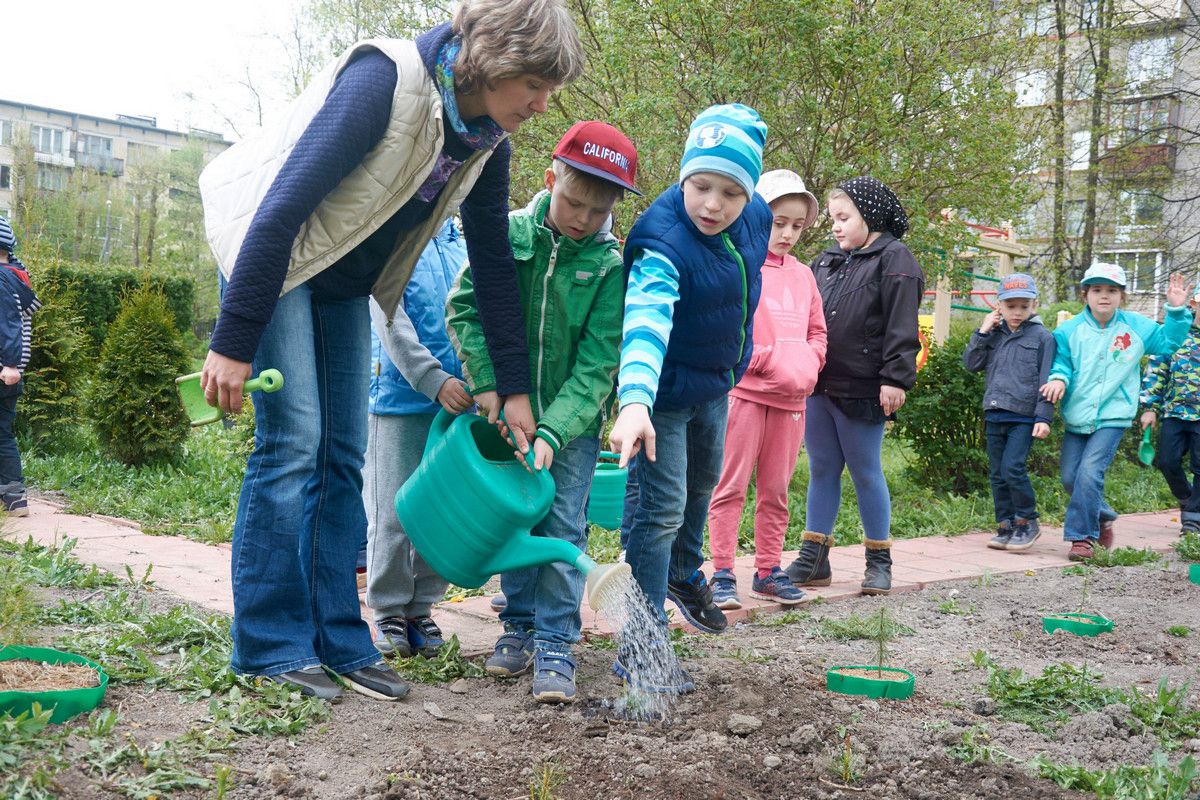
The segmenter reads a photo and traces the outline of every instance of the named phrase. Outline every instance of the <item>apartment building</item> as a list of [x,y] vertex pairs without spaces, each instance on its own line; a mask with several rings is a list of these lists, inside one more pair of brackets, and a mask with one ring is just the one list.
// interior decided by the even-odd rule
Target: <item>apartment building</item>
[[88,169],[123,180],[128,167],[142,160],[151,159],[192,142],[201,144],[207,161],[231,145],[219,134],[197,129],[182,132],[159,128],[155,118],[125,115],[107,118],[0,99],[0,214],[7,215],[13,203],[14,143],[27,139],[32,145],[38,189],[51,191],[66,187],[72,169]]
[[[1200,195],[1200,36],[1193,10],[1179,0],[1116,0],[1113,10],[1114,29],[1108,34],[1110,66],[1099,130],[1098,181],[1093,259],[1118,263],[1128,271],[1131,308],[1158,315],[1168,274],[1178,269],[1193,277],[1200,272],[1200,202],[1186,200]],[[1064,108],[1068,140],[1067,187],[1064,214],[1069,259],[1079,267],[1079,243],[1084,232],[1092,124],[1092,107],[1098,55],[1097,0],[1068,0],[1068,26]],[[1038,120],[1045,137],[1039,151],[1051,153],[1049,115],[1038,115],[1055,101],[1055,53],[1058,43],[1054,0],[1029,3],[1020,21],[1022,34],[1041,39],[1036,65],[1017,77],[1017,104]],[[1037,173],[1043,194],[1017,226],[1023,240],[1032,250],[1031,266],[1036,270],[1048,262],[1053,218],[1054,165],[1046,163]]]

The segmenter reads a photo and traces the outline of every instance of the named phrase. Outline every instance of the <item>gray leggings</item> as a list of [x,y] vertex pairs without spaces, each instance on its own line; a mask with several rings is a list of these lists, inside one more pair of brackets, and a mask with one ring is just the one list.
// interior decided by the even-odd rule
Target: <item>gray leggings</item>
[[394,508],[395,496],[400,487],[418,467],[435,414],[423,414],[396,416],[369,414],[369,438],[364,471],[364,502],[368,520],[367,570],[368,578],[366,600],[377,621],[389,617],[409,618],[430,615],[432,604],[442,599],[449,583],[434,572],[415,551],[397,518]]

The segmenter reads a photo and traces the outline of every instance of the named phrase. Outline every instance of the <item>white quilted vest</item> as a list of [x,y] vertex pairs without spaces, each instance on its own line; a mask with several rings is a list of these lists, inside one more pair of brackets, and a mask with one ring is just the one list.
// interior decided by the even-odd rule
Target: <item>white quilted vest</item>
[[[324,102],[338,74],[356,53],[372,47],[388,55],[396,64],[397,80],[390,121],[382,138],[357,167],[328,194],[302,226],[292,246],[283,294],[330,266],[374,232],[413,196],[432,170],[443,143],[442,101],[413,41],[377,39],[357,43],[314,78],[290,106],[282,120],[261,129],[216,157],[202,172],[199,181],[208,240],[219,267],[228,280],[251,222],[262,200],[301,135]],[[477,151],[451,175],[427,221],[401,235],[371,292],[390,318],[402,299],[404,288],[423,249],[474,186],[492,150]]]

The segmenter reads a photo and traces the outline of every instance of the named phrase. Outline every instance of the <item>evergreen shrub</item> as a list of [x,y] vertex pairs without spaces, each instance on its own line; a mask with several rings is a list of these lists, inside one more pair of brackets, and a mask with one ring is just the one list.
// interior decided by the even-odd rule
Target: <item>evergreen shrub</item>
[[965,496],[988,487],[988,467],[982,409],[982,398],[985,384],[984,373],[970,373],[962,366],[962,354],[970,337],[961,333],[950,337],[942,346],[932,346],[928,358],[897,417],[893,432],[905,440],[914,455],[908,469],[911,481],[936,491],[946,491]]
[[113,457],[129,466],[178,460],[190,427],[177,394],[174,378],[190,371],[190,359],[163,292],[150,281],[126,295],[120,311],[109,330],[87,398],[87,410],[101,448]]
[[32,316],[31,357],[24,374],[24,391],[18,407],[15,431],[37,449],[58,452],[72,445],[80,417],[81,401],[88,371],[87,338],[83,331],[82,319],[77,311],[73,290],[50,275],[34,271],[30,280],[44,306]]

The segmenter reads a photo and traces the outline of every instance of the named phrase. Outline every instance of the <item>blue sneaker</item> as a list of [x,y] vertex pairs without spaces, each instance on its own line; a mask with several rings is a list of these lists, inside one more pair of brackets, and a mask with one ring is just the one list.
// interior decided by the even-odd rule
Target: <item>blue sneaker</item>
[[721,569],[714,572],[710,584],[712,591],[713,601],[717,608],[724,610],[740,609],[742,604],[737,594],[736,578],[731,569]]
[[485,670],[491,675],[498,677],[515,677],[528,671],[533,666],[533,632],[507,631],[500,636],[495,644],[493,654],[485,662]]
[[445,643],[442,633],[436,623],[429,616],[411,617],[406,620],[406,628],[407,638],[412,652],[428,658],[435,658]]
[[402,617],[387,617],[375,622],[379,634],[373,643],[380,653],[387,655],[394,654],[403,658],[410,658],[414,653],[409,641],[407,621]]
[[760,578],[756,572],[752,582],[751,596],[757,598],[776,602],[783,605],[795,605],[805,600],[805,593],[794,585],[791,580],[781,568],[775,567],[767,578]]
[[538,703],[573,703],[576,698],[575,676],[576,662],[570,652],[569,646],[563,645],[556,647],[539,647],[534,652],[534,674],[532,684],[532,695]]

